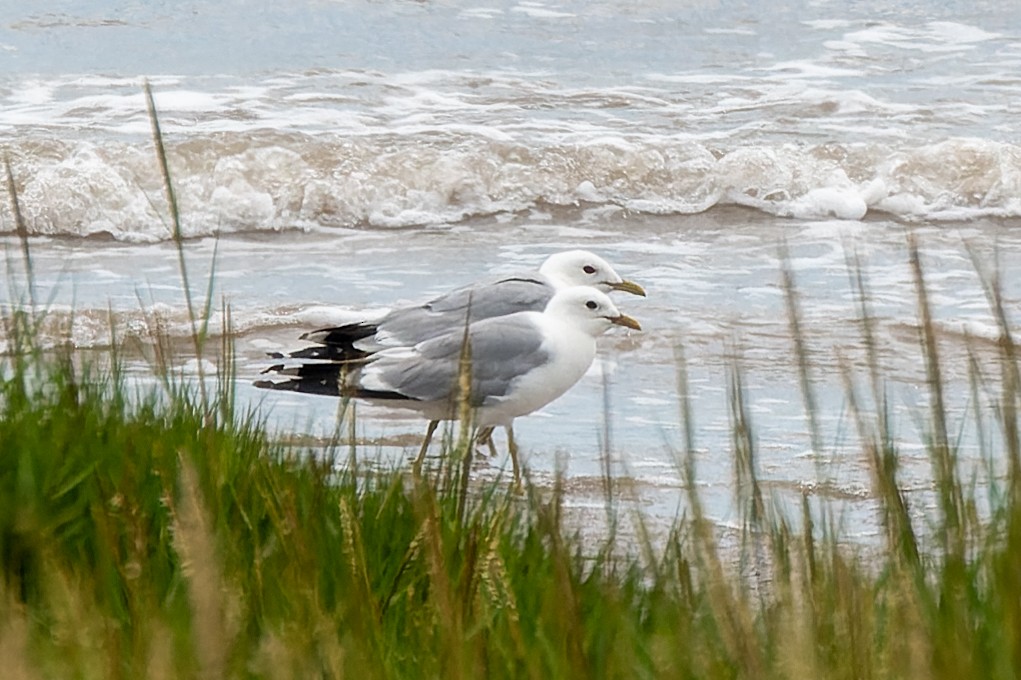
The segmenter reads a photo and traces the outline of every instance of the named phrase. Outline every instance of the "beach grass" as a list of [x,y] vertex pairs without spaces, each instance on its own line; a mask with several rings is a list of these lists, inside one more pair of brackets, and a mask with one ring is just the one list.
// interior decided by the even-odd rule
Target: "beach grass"
[[[570,520],[564,478],[545,485],[526,479],[520,493],[504,479],[478,481],[465,474],[469,437],[449,438],[436,468],[421,476],[401,467],[357,465],[342,445],[313,450],[289,447],[269,436],[257,412],[238,408],[229,331],[219,352],[215,379],[184,376],[170,343],[153,331],[155,383],[135,383],[126,375],[116,329],[103,356],[41,347],[35,294],[2,315],[10,352],[0,357],[0,672],[3,678],[817,678],[1015,678],[1021,673],[1021,457],[1018,435],[1019,363],[995,274],[982,276],[1000,332],[993,363],[970,352],[973,417],[993,469],[989,488],[978,489],[960,467],[943,393],[945,356],[931,312],[918,245],[909,244],[917,298],[918,357],[926,376],[925,450],[931,464],[935,509],[925,514],[911,508],[903,484],[863,265],[850,261],[866,362],[843,364],[848,410],[872,477],[871,494],[884,533],[866,547],[843,535],[838,521],[807,494],[794,517],[772,502],[759,480],[755,431],[739,359],[729,369],[731,447],[714,454],[732,459],[734,499],[741,523],[738,541],[726,541],[702,507],[694,443],[699,424],[694,419],[683,346],[677,351],[679,418],[683,436],[676,453],[686,513],[655,536],[640,512],[617,495],[614,479],[603,480],[608,530],[595,538]],[[815,361],[804,335],[794,273],[781,271],[807,419],[818,456],[823,454],[812,387]],[[208,352],[204,328],[212,307],[209,295],[201,309],[189,302],[198,359]],[[22,241],[26,272],[31,260],[27,230]],[[176,239],[183,255],[177,211],[171,208]]]
[[[1015,677],[1021,662],[1021,533],[1015,451],[1007,457],[989,516],[977,518],[975,488],[961,479],[942,413],[930,412],[928,452],[933,466],[937,508],[924,527],[910,512],[899,482],[895,439],[883,429],[882,384],[870,385],[879,401],[856,396],[858,377],[848,374],[849,400],[873,474],[873,490],[885,532],[881,544],[867,549],[848,540],[805,498],[800,517],[786,517],[762,492],[756,475],[755,442],[738,364],[731,371],[734,489],[744,528],[739,546],[725,546],[701,508],[691,451],[678,451],[690,512],[655,540],[624,542],[616,531],[597,541],[566,519],[564,486],[526,483],[520,495],[504,480],[465,483],[456,441],[447,444],[439,468],[417,477],[402,468],[354,467],[343,450],[291,450],[269,438],[255,413],[238,413],[229,380],[204,394],[190,381],[171,377],[150,387],[132,386],[110,361],[90,364],[71,350],[42,351],[33,347],[31,314],[8,314],[7,336],[21,337],[18,353],[3,357],[0,411],[0,648],[7,678],[257,677],[486,678],[508,677],[903,678]],[[1016,426],[1016,366],[1005,343],[1001,373],[976,375],[986,391],[994,379],[1001,388],[995,409],[983,415],[1003,431]],[[919,346],[933,381],[941,379],[930,320],[920,325]],[[608,517],[631,512],[606,484]]]

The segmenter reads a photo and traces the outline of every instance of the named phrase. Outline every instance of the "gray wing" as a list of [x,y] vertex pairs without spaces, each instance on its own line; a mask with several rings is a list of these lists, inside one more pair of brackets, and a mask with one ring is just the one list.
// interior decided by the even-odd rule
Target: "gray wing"
[[[506,395],[515,379],[550,360],[550,354],[543,346],[543,335],[526,315],[513,315],[479,321],[470,331],[472,393],[471,402],[474,407]],[[463,344],[463,333],[451,332],[423,342],[416,347],[414,356],[396,356],[392,359],[382,353],[372,367],[379,381],[370,389],[386,388],[406,398],[424,401],[436,401],[449,399],[455,396]]]
[[378,348],[382,346],[409,346],[446,333],[463,329],[470,309],[469,323],[524,311],[542,311],[554,292],[553,286],[537,275],[509,278],[460,288],[436,298],[422,305],[394,310],[378,322],[375,336],[355,344],[362,349]]

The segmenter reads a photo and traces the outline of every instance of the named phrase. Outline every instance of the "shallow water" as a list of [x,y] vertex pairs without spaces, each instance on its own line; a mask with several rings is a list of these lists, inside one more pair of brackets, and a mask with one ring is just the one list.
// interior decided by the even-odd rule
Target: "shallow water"
[[[336,404],[328,399],[262,392],[251,387],[271,351],[291,349],[301,332],[403,301],[418,300],[477,279],[535,267],[553,250],[583,246],[600,254],[649,290],[649,297],[617,300],[646,330],[604,336],[597,365],[569,394],[515,426],[529,465],[542,479],[565,466],[578,504],[598,501],[601,450],[610,450],[615,474],[636,480],[635,497],[659,516],[671,518],[679,503],[678,349],[684,350],[694,415],[698,470],[711,514],[722,524],[735,521],[728,384],[735,365],[741,367],[763,477],[778,500],[796,501],[803,490],[837,503],[859,535],[875,533],[867,467],[859,451],[839,366],[850,361],[865,392],[864,348],[847,258],[859,257],[864,267],[908,485],[924,508],[931,470],[921,445],[927,393],[916,330],[917,308],[906,245],[908,232],[918,237],[944,353],[948,400],[966,466],[982,461],[973,426],[963,424],[970,396],[965,348],[973,346],[990,374],[995,325],[969,253],[987,268],[998,264],[1009,315],[1021,300],[1021,147],[1016,146],[1021,18],[1000,3],[839,3],[812,1],[734,7],[719,3],[490,2],[483,6],[454,2],[175,3],[173,9],[96,0],[0,9],[0,135],[29,231],[38,299],[50,301],[54,343],[65,326],[82,349],[107,344],[109,312],[125,334],[145,335],[145,316],[159,315],[169,333],[186,338],[189,328],[141,84],[151,81],[181,206],[189,275],[200,300],[215,252],[215,300],[229,302],[239,359],[239,395],[281,432],[327,438],[335,428]],[[811,451],[780,275],[781,244],[786,244],[800,297],[819,408],[822,451]],[[366,457],[403,460],[423,424],[401,415],[363,407],[359,421]],[[26,297],[9,200],[0,209],[8,266],[1,301],[7,306]],[[496,473],[500,458],[479,470]]]
[[[672,516],[680,499],[678,460],[683,444],[677,384],[679,348],[687,362],[698,470],[712,514],[723,523],[732,518],[733,466],[728,382],[738,365],[746,388],[762,477],[781,502],[793,502],[802,491],[833,501],[850,514],[856,531],[875,532],[875,526],[857,516],[871,508],[868,467],[857,446],[840,371],[840,360],[851,361],[861,390],[867,392],[862,333],[845,257],[858,252],[869,282],[885,376],[904,454],[902,460],[908,485],[923,493],[931,470],[921,445],[927,395],[916,331],[917,317],[904,229],[887,222],[789,222],[734,208],[726,232],[705,216],[670,218],[617,214],[585,232],[537,214],[498,224],[468,224],[456,240],[446,234],[414,229],[395,233],[354,231],[342,234],[291,234],[288,239],[237,237],[192,242],[185,250],[196,290],[216,249],[216,298],[228,301],[234,319],[242,405],[253,405],[277,432],[325,441],[336,431],[337,405],[333,399],[255,390],[249,383],[271,362],[266,353],[297,348],[300,333],[399,301],[414,300],[482,277],[536,267],[549,251],[580,245],[611,257],[623,275],[647,285],[649,298],[617,296],[620,306],[643,322],[644,332],[613,332],[601,339],[598,364],[571,392],[538,413],[518,420],[515,428],[529,467],[542,479],[563,468],[579,493],[601,494],[602,452],[609,450],[614,474],[637,480],[636,496],[663,516]],[[57,309],[96,308],[108,300],[126,332],[144,333],[141,305],[162,315],[168,328],[184,337],[187,326],[173,247],[51,241],[38,248],[37,270],[62,272],[60,277],[39,276],[39,289],[49,295],[55,285]],[[1000,254],[1017,251],[1016,237],[1003,225],[988,223],[980,240],[974,224],[916,231],[922,245],[937,327],[942,333],[949,409],[961,423],[970,397],[965,347],[988,354],[996,330],[965,246],[990,253],[989,240],[999,244]],[[803,333],[811,354],[823,450],[813,453],[798,380],[780,273],[780,243],[787,243],[803,315]],[[358,412],[363,458],[400,464],[414,453],[423,422],[403,414],[363,406]],[[106,314],[76,317],[73,334],[83,346],[102,345],[108,337]],[[964,461],[970,468],[983,460],[970,428],[962,440]],[[1004,294],[1015,305],[1021,297],[1018,279],[1005,269]],[[477,473],[500,472],[507,460],[498,457]],[[612,436],[607,447],[603,441],[606,426]]]

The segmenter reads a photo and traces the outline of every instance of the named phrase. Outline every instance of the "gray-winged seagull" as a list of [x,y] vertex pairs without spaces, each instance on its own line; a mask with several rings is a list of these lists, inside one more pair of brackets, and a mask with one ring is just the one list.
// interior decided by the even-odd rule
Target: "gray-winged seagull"
[[593,253],[582,250],[571,250],[553,254],[545,260],[538,271],[465,286],[421,304],[398,307],[375,321],[362,321],[306,333],[300,338],[317,344],[286,354],[272,354],[276,358],[345,360],[358,359],[385,348],[415,345],[424,340],[456,329],[463,330],[465,323],[525,311],[542,311],[556,291],[575,286],[588,285],[605,292],[617,290],[645,297],[645,290],[636,283],[623,279],[608,262]]
[[512,428],[514,418],[531,413],[561,396],[585,374],[596,355],[596,338],[614,325],[640,330],[638,321],[621,313],[606,294],[590,286],[576,286],[557,291],[542,311],[524,311],[477,321],[410,346],[384,349],[355,361],[305,364],[293,367],[273,366],[266,371],[291,377],[285,381],[262,380],[254,384],[262,388],[358,398],[381,404],[417,411],[431,422],[414,467],[418,471],[438,422],[459,418],[461,366],[467,365],[470,379],[467,401],[473,412],[475,425],[486,432],[497,426],[505,427],[516,482],[521,478]]

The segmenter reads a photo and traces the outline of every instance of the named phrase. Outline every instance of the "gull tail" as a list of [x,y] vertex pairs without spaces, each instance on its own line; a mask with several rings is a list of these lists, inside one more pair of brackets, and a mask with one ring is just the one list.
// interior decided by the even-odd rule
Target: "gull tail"
[[377,325],[369,322],[358,322],[340,326],[321,329],[303,334],[300,338],[323,344],[338,344],[353,343],[359,340],[373,336],[378,330]]
[[287,380],[275,380],[267,379],[254,381],[253,385],[257,388],[345,398],[361,398],[373,400],[408,400],[413,398],[394,391],[370,390],[347,382],[347,377],[353,368],[351,363],[308,363],[292,366],[282,364],[276,364],[262,371],[263,374],[273,374],[277,376],[286,376]]
[[355,361],[363,359],[371,355],[373,351],[356,347],[354,343],[376,335],[377,325],[365,322],[360,322],[341,326],[321,329],[303,334],[299,338],[317,344],[287,353],[271,352],[269,356],[276,359],[306,359],[330,361]]
[[258,380],[253,383],[256,387],[266,389],[289,391],[338,397],[346,396],[342,383],[348,367],[342,364],[320,363],[322,364],[305,364],[289,367],[282,364],[278,364],[265,369],[262,374],[270,373],[280,376],[289,376],[288,380]]
[[358,349],[349,344],[345,345],[330,345],[315,345],[289,352],[270,352],[269,357],[276,359],[306,359],[330,361],[356,361],[370,356],[371,352]]

